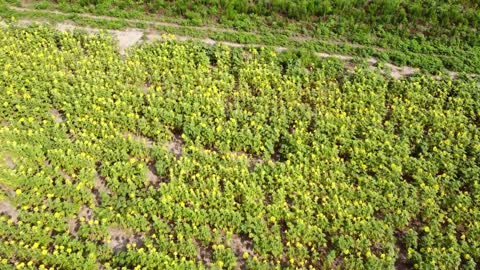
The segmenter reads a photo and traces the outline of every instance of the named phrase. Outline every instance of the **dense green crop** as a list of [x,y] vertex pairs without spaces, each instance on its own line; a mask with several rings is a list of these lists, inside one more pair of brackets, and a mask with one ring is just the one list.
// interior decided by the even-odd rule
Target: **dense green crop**
[[[367,58],[371,57],[397,65],[416,67],[434,73],[444,70],[480,74],[480,36],[478,32],[480,20],[480,8],[475,1],[414,0],[390,1],[381,0],[367,1],[361,0],[323,1],[220,1],[216,0],[200,1],[83,1],[34,1],[0,0],[0,17],[7,19],[12,17],[45,19],[58,21],[71,20],[78,24],[99,28],[117,28],[127,27],[146,28],[155,27],[157,31],[186,36],[246,44],[257,44],[347,55],[356,57]],[[175,23],[175,28],[171,25],[154,26],[157,21]],[[114,16],[109,18],[101,17],[94,18],[89,14],[85,13]],[[16,9],[13,4],[29,8],[20,10]],[[57,13],[60,10],[68,14]]]
[[[193,18],[201,18],[207,16],[226,16],[230,18],[235,18],[242,14],[254,14],[258,16],[268,16],[276,14],[280,14],[296,20],[314,20],[319,17],[337,16],[343,19],[348,18],[362,23],[392,25],[406,23],[411,26],[420,23],[430,26],[451,27],[455,25],[465,25],[476,27],[480,26],[480,18],[477,13],[479,6],[476,0],[452,0],[448,1],[442,0],[374,0],[370,1],[362,0],[344,0],[340,1],[324,0],[301,0],[252,1],[242,0],[213,0],[191,1],[184,0],[178,1],[149,0],[143,1],[120,0],[114,1],[82,0],[57,0],[51,1],[65,6],[70,5],[96,9],[106,12],[110,9],[114,8],[124,11],[138,10],[152,13],[167,12]],[[48,5],[47,1],[41,1],[37,6]]]
[[97,268],[154,269],[243,268],[247,269],[296,268],[392,269],[396,266],[424,269],[476,269],[480,261],[480,129],[480,83],[478,79],[464,78],[435,80],[425,75],[395,80],[366,69],[357,69],[352,75],[331,61],[304,62],[307,58],[286,57],[265,49],[237,50],[171,41],[146,45],[130,50],[126,56],[119,55],[113,41],[107,35],[90,36],[79,33],[60,33],[44,27],[15,28],[11,26],[0,30],[0,152],[5,161],[0,170],[0,187],[3,193],[0,221],[0,264],[19,268],[92,269]]

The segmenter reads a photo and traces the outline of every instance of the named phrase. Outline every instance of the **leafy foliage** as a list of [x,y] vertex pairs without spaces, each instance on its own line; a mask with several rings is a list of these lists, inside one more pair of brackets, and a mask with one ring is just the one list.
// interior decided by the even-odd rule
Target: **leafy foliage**
[[314,60],[307,55],[277,56],[274,51],[258,48],[247,51],[171,41],[132,48],[125,57],[119,55],[111,38],[105,34],[60,33],[41,26],[22,28],[11,26],[0,31],[0,88],[1,152],[7,162],[0,170],[1,187],[17,215],[8,212],[0,217],[0,263],[20,268],[91,269],[100,267],[133,269],[170,268],[186,269],[219,268],[234,269],[307,268],[390,269],[401,264],[422,269],[476,269],[480,260],[480,184],[479,80],[470,78],[435,80],[425,74],[397,81],[363,68],[349,74],[338,62]]
[[[158,31],[202,39],[209,38],[219,41],[233,42],[243,44],[259,44],[291,49],[298,49],[347,55],[364,58],[374,58],[401,66],[417,67],[435,73],[445,70],[480,74],[480,37],[477,33],[479,8],[477,4],[470,1],[412,1],[336,1],[330,4],[327,0],[320,3],[313,1],[289,1],[259,2],[254,5],[246,1],[229,2],[215,1],[176,1],[172,2],[154,1],[141,1],[45,1],[34,3],[16,2],[31,9],[18,10],[0,0],[0,16],[7,20],[12,17],[29,19],[33,17],[54,22],[73,21],[79,25],[105,29],[116,29],[129,27],[144,28],[154,27]],[[307,13],[293,20],[288,12],[297,9],[291,6],[303,6]],[[330,6],[329,11],[325,13],[317,11],[324,5]],[[109,15],[114,17],[93,16],[84,12],[100,15]],[[168,22],[158,26],[157,21]],[[81,13],[80,17],[71,13]],[[57,13],[58,10],[69,13]]]

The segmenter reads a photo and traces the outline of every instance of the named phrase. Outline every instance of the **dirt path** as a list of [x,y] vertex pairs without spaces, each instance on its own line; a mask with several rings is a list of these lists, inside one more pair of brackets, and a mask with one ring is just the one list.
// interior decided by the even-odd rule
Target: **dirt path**
[[[141,38],[145,37],[147,42],[160,41],[164,41],[165,39],[162,34],[152,30],[148,31],[142,29],[132,28],[128,28],[124,30],[105,30],[117,38],[119,45],[120,53],[125,54],[126,49],[136,44],[142,43]],[[204,43],[212,46],[218,44],[224,45],[230,47],[240,48],[251,47],[268,47],[267,45],[257,44],[245,44],[221,41],[216,41],[210,38],[200,39],[192,37],[179,35],[174,35],[177,41],[195,41]],[[64,23],[59,23],[54,27],[61,32],[71,31],[75,29],[83,30],[92,34],[96,34],[100,32],[100,30],[94,28],[77,26],[71,23],[66,22]],[[40,21],[26,20],[23,19],[18,22],[23,25],[34,23]],[[284,47],[273,47],[278,52],[286,51],[288,49]]]
[[[185,28],[194,30],[222,32],[237,33],[241,32],[234,29],[229,28],[225,28],[213,26],[193,26],[183,25],[176,23],[165,22],[159,21],[145,20],[135,19],[126,19],[110,16],[95,15],[86,13],[68,13],[56,10],[40,10],[32,8],[24,7],[9,6],[10,9],[21,12],[37,12],[41,13],[50,14],[61,15],[66,16],[74,14],[80,17],[101,20],[117,21],[120,20],[131,23],[140,23],[145,24],[151,26],[164,26],[178,28]],[[322,41],[333,44],[338,45],[346,45],[350,46],[354,48],[364,48],[369,47],[364,45],[343,41],[333,40],[323,40]],[[308,36],[293,36],[289,37],[292,41],[303,42],[315,40],[315,38]],[[224,42],[227,46],[239,47],[237,43]],[[380,51],[384,51],[385,49],[378,47],[373,48]],[[258,33],[254,32],[243,32],[254,35],[258,35]],[[25,5],[30,5],[30,3],[22,3]],[[231,45],[226,44],[228,43]]]
[[[255,31],[251,32],[244,32],[233,29],[213,26],[191,26],[168,22],[153,20],[131,19],[126,19],[109,16],[96,15],[85,13],[68,13],[56,10],[40,10],[28,7],[32,4],[30,0],[23,0],[21,4],[25,7],[8,6],[10,9],[21,12],[36,12],[48,14],[53,14],[66,16],[73,15],[85,18],[106,20],[113,21],[123,21],[131,23],[141,23],[150,26],[163,26],[203,31],[229,32],[232,33],[246,33],[254,35],[259,35]],[[129,47],[137,43],[141,37],[139,33],[145,31],[141,29],[128,29],[126,30],[110,30],[113,34],[117,36],[120,42],[119,46],[122,53]],[[190,40],[200,41],[212,45],[217,44],[221,44],[232,47],[271,47],[261,44],[245,44],[223,41],[215,41],[208,38],[201,39],[185,36],[176,35],[177,39],[181,41]],[[348,41],[342,41],[330,39],[322,39],[319,41],[335,45],[346,45],[355,48],[371,48],[382,53],[388,49],[382,47],[359,44]],[[397,66],[390,63],[385,66],[392,71],[392,77],[410,75],[416,73],[418,69],[407,66]],[[344,55],[325,53],[318,53],[318,57],[326,58],[331,57],[346,61],[350,61],[354,58],[348,55]],[[316,40],[310,36],[303,36],[290,36],[289,40],[300,42]],[[378,60],[374,58],[370,58],[366,61],[373,65],[377,65]],[[288,49],[284,47],[273,47],[278,52],[282,52]],[[153,33],[148,35],[154,40],[161,35]],[[455,72],[447,71],[450,76],[455,77],[459,75]],[[420,55],[429,55],[422,53],[414,53]],[[477,74],[472,74],[472,76],[480,76]]]
[[[125,54],[129,47],[146,42],[161,41],[165,40],[164,36],[156,30],[149,30],[134,28],[129,28],[122,30],[103,30],[114,36],[118,41],[120,54]],[[263,44],[245,44],[221,41],[216,41],[209,38],[201,39],[188,36],[174,35],[176,40],[181,41],[193,41],[202,42],[209,45],[214,45],[219,44],[231,47],[241,48],[252,47],[271,47]],[[398,79],[406,76],[410,76],[419,72],[419,69],[408,66],[399,66],[389,63],[384,63],[380,73],[388,73],[394,78]],[[63,22],[55,25],[55,29],[63,32],[78,29],[83,30],[89,33],[94,34],[98,33],[102,30],[94,28],[78,26],[69,22]],[[351,62],[355,57],[348,55],[333,54],[324,52],[317,52],[316,55],[322,58],[335,58],[347,62]],[[48,23],[44,20],[40,19],[22,19],[17,22],[21,25],[26,25],[34,23]],[[378,69],[379,60],[371,57],[366,59],[367,62],[372,69]],[[272,47],[276,51],[279,52],[287,51],[289,48],[281,47]],[[458,75],[456,72],[448,71],[449,75],[454,78]],[[20,10],[29,10],[22,8],[16,8]],[[433,77],[439,79],[438,75]],[[50,11],[54,12],[58,11]]]
[[[126,19],[109,16],[96,15],[85,13],[73,13],[77,16],[85,18],[107,20],[112,21],[116,21],[120,20],[131,23],[142,23],[151,26],[164,26],[178,28],[185,28],[194,30],[222,32],[239,33],[239,31],[230,28],[226,28],[211,26],[193,26],[183,25],[176,23],[157,21],[134,19]],[[72,15],[72,13],[68,13],[55,10],[40,10],[32,8],[24,7],[9,6],[10,9],[21,12],[39,12],[48,14],[65,15],[63,16]],[[341,41],[328,39],[321,40],[331,44],[340,45],[346,45],[350,46],[354,48],[365,48],[369,47],[379,51],[385,51],[385,49],[377,46],[373,47],[354,43],[346,41]],[[308,36],[289,36],[290,40],[298,42],[303,42],[315,40],[315,38]],[[237,43],[225,42],[225,45],[235,47],[239,47]],[[253,35],[258,35],[258,33],[254,32],[244,32]],[[22,3],[25,5],[30,5],[30,3]]]
[[[75,15],[80,17],[94,19],[103,20],[116,21],[120,20],[131,23],[141,23],[146,24],[152,26],[162,26],[178,28],[187,28],[195,30],[228,32],[233,33],[238,31],[234,29],[225,28],[210,26],[187,26],[175,23],[156,21],[145,20],[135,19],[126,19],[109,16],[96,15],[85,13],[74,13]],[[41,10],[30,8],[23,7],[9,6],[9,8],[16,11],[25,12],[38,12],[52,14],[68,16],[73,14],[71,13],[67,13],[56,10]]]

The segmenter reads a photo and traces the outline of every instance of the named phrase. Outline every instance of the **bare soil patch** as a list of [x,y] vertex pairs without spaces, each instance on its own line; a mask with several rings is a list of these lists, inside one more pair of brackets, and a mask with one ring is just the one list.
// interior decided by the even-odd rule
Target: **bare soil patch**
[[240,235],[236,234],[233,234],[230,242],[230,246],[234,252],[237,257],[237,264],[235,268],[236,269],[243,269],[245,264],[245,260],[242,256],[246,253],[250,255],[248,256],[253,256],[254,253],[252,247],[253,246],[251,240],[248,240],[243,237],[243,239]]
[[161,182],[163,182],[161,178],[157,176],[156,170],[153,164],[149,164],[146,175],[147,181],[153,185],[154,187],[158,187]]
[[[154,31],[147,34],[146,35],[146,39],[149,41],[163,41],[168,39],[167,37],[161,34]],[[191,37],[178,35],[174,35],[176,41],[186,41],[194,39]]]
[[59,172],[61,175],[61,176],[65,178],[65,179],[71,181],[69,182],[73,182],[73,178],[63,170],[61,168]]
[[108,230],[111,237],[110,245],[110,249],[111,248],[116,252],[120,251],[124,249],[128,243],[128,240],[131,234],[129,232],[117,227],[110,227]]
[[77,232],[79,227],[79,224],[78,219],[74,218],[75,219],[68,219],[67,224],[68,222],[68,230],[71,235],[76,236],[77,236]]
[[110,194],[111,194],[111,192],[109,188],[107,187],[105,178],[97,173],[95,177],[94,188],[99,192],[104,192]]
[[12,169],[12,170],[16,168],[16,164],[13,162],[12,158],[8,155],[6,155],[5,158],[5,166],[6,164],[7,168]]
[[202,39],[201,41],[206,44],[211,45],[212,45],[212,46],[216,44],[216,41],[212,39],[208,38],[204,38],[206,39]]
[[406,76],[410,76],[418,72],[418,69],[406,66],[399,67],[392,64],[387,63],[386,62],[385,67],[390,70],[390,73],[393,78],[398,79],[399,79]]
[[176,134],[170,142],[165,143],[165,147],[166,147],[168,151],[175,155],[178,160],[182,155],[183,151],[184,142],[180,135]]
[[197,255],[196,259],[204,265],[204,266],[209,267],[211,264],[213,254],[213,250],[210,246],[206,246],[202,245],[202,243],[194,239],[194,242],[197,248]]
[[97,169],[97,173],[96,171],[94,186],[91,193],[92,193],[96,207],[97,206],[101,205],[101,198],[100,193],[106,193],[109,195],[113,194],[112,193],[110,189],[109,189],[106,183],[106,180],[104,176],[100,175],[98,168]]
[[353,57],[351,56],[335,54],[323,53],[324,52],[319,52],[315,54],[318,55],[316,56],[323,58],[335,58],[346,61],[349,61],[353,60]]
[[130,230],[126,230],[118,227],[109,227],[108,230],[109,234],[111,238],[109,245],[111,249],[115,252],[118,252],[126,249],[127,244],[131,244],[135,243],[138,247],[143,245],[143,236],[137,234],[133,234]]
[[0,201],[0,215],[5,215],[9,216],[11,220],[15,223],[17,222],[18,218],[18,213],[16,208],[7,200],[4,200]]
[[86,221],[92,220],[93,216],[93,210],[85,205],[82,205],[76,218],[72,218],[67,220],[68,227],[68,231],[71,235],[76,236],[77,236],[77,232],[80,226],[80,219],[82,218]]
[[127,48],[134,45],[135,44],[141,40],[143,36],[143,31],[141,31],[137,29],[129,29],[125,30],[114,30],[110,32],[114,35],[115,35],[118,41],[120,53],[124,54]]
[[83,217],[86,221],[91,220],[93,217],[93,210],[90,208],[84,205],[82,205],[79,212],[78,217],[81,218]]
[[[111,34],[117,39],[119,47],[119,53],[124,54],[127,48],[137,43],[141,40],[143,36],[143,32],[139,29],[126,29],[124,30],[113,30],[107,31]],[[98,29],[87,27],[80,27],[73,24],[66,22],[68,23],[61,23],[57,24],[56,29],[62,32],[67,32],[72,31],[77,29],[85,31],[91,34],[97,34],[100,32]]]
[[64,116],[61,112],[54,108],[52,109],[50,109],[49,112],[54,116],[55,120],[55,122],[60,123],[64,122],[65,121],[65,117]]
[[397,253],[397,259],[395,263],[395,269],[400,270],[404,270],[413,269],[412,265],[408,262],[406,250],[402,249],[399,250],[401,251]]
[[17,24],[21,26],[28,26],[34,24],[48,24],[48,21],[45,19],[37,19],[39,18],[34,19],[30,19],[22,18],[17,21]]

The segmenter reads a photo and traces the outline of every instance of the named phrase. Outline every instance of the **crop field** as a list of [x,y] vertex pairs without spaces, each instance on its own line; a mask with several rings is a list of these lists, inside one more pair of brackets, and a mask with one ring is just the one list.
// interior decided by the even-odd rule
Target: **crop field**
[[[344,62],[340,57],[319,57],[319,50],[295,50],[273,42],[267,46],[237,45],[228,40],[211,45],[200,41],[203,36],[178,41],[181,26],[174,25],[178,32],[122,48],[114,34],[121,30],[88,32],[79,30],[59,31],[50,25],[17,23],[6,15],[34,12],[0,5],[0,14],[5,22],[0,27],[0,269],[448,269],[479,269],[480,260],[480,78],[476,73],[475,56],[458,69],[439,68],[435,73],[416,65],[418,72],[394,76],[388,72],[388,62],[372,65],[365,61]],[[454,47],[467,55],[480,47],[473,42]],[[55,8],[67,12],[62,4],[42,1],[43,11]],[[89,1],[74,1],[79,13]],[[233,10],[241,16],[240,6],[233,6]],[[93,27],[90,20],[84,27]]]

